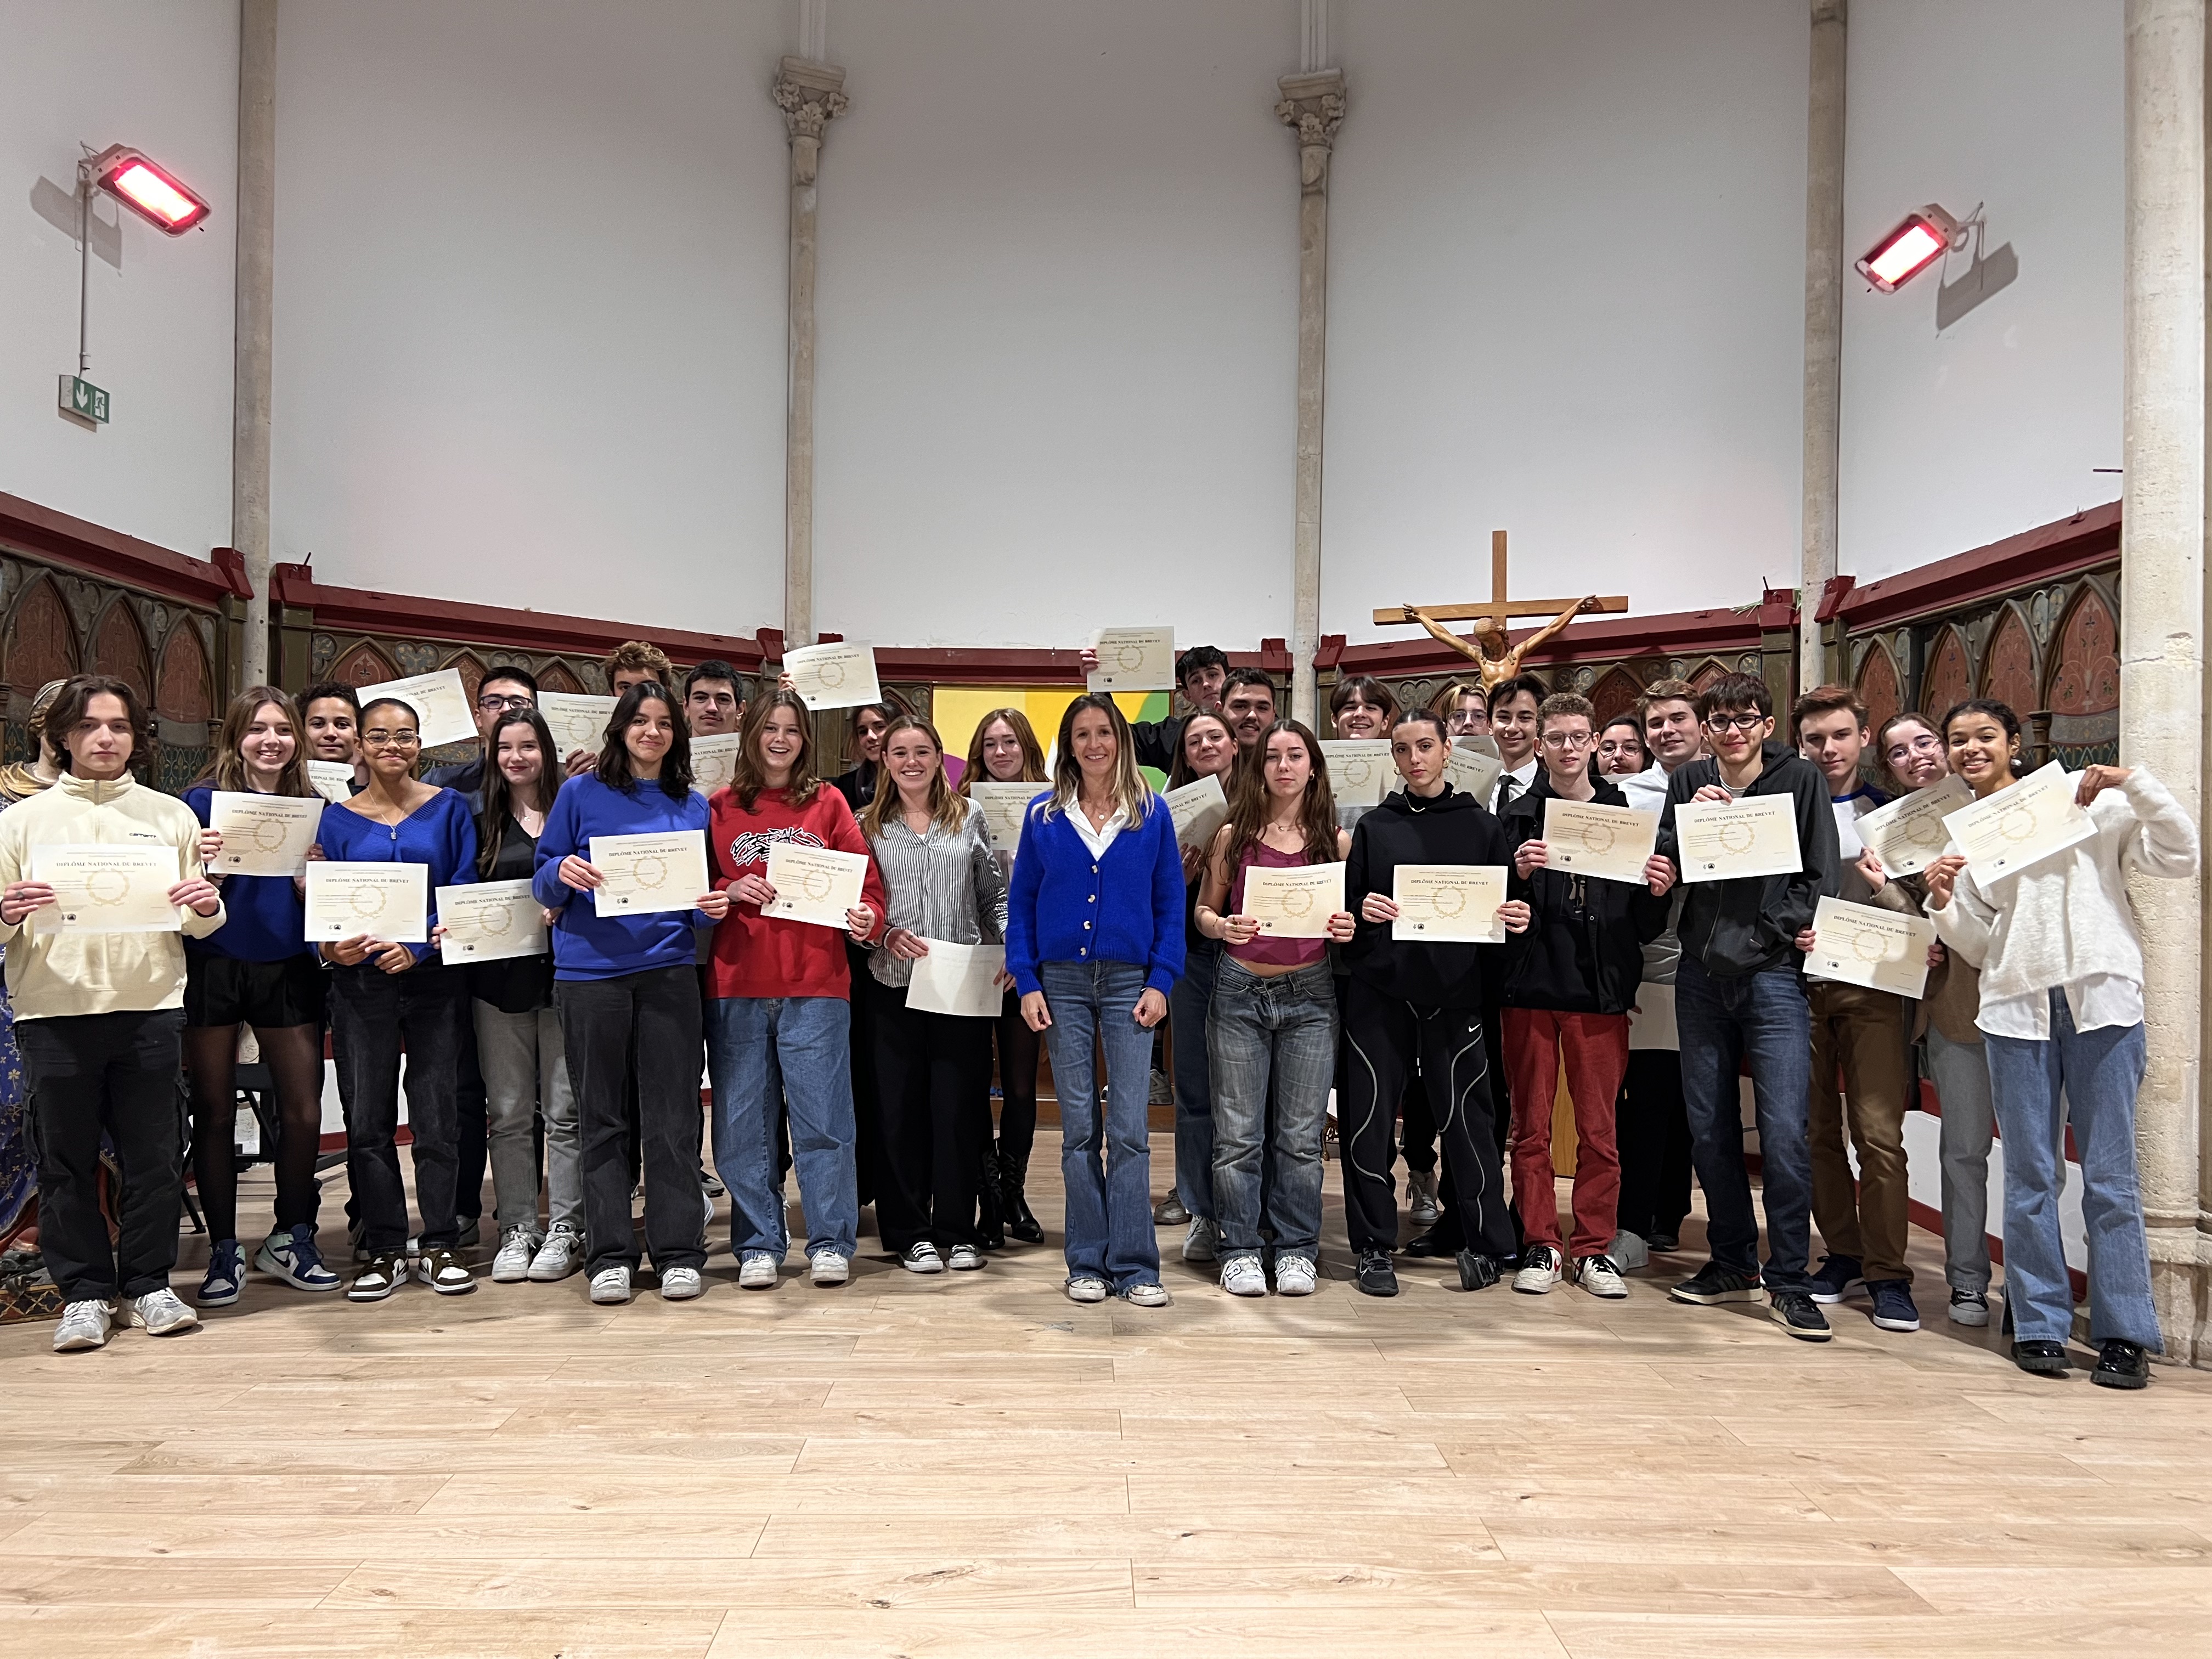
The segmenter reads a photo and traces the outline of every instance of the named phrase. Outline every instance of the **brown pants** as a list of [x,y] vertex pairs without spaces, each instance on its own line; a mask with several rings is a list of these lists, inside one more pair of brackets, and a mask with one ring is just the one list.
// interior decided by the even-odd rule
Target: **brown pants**
[[[1903,1000],[1891,994],[1839,983],[1808,981],[1813,1037],[1808,1111],[1813,1189],[1813,1217],[1829,1254],[1859,1258],[1866,1280],[1911,1280],[1905,1261],[1909,1193],[1902,1125],[1912,1090]],[[1858,1177],[1855,1185],[1845,1147],[1846,1109],[1850,1139],[1858,1158]]]

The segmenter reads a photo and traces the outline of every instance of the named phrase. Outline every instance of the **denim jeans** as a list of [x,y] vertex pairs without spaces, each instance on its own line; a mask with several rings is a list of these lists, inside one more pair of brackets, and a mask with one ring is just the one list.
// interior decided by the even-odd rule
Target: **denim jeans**
[[[1101,1278],[1118,1291],[1159,1280],[1157,1240],[1151,1213],[1147,1108],[1152,1032],[1135,1024],[1133,1011],[1146,987],[1146,971],[1140,965],[1103,961],[1041,963],[1038,975],[1052,1023],[1046,1030],[1062,1124],[1066,1252],[1069,1277]],[[1107,1073],[1103,1113],[1094,1063],[1094,1042],[1103,1052]]]
[[1985,1036],[1995,1110],[2004,1154],[2004,1260],[2007,1297],[2018,1340],[2067,1340],[2072,1328],[2072,1297],[2062,1243],[2058,1202],[2064,1178],[2064,1129],[2070,1115],[2081,1164],[2093,1342],[2117,1337],[2163,1352],[2151,1289],[2146,1233],[2137,1176],[2135,1121],[2136,1097],[2147,1057],[2142,1024],[2076,1031],[2062,988],[2051,994],[2051,1037],[2043,1041]]
[[1684,1103],[1692,1142],[1692,1161],[1707,1200],[1709,1255],[1715,1262],[1743,1272],[1758,1272],[1758,1233],[1742,1142],[1739,1076],[1747,1058],[1753,1082],[1768,1235],[1765,1285],[1770,1291],[1802,1289],[1808,1279],[1812,1178],[1807,1113],[1811,1036],[1809,1009],[1802,981],[1787,967],[1743,976],[1716,977],[1686,951],[1678,971],[1676,991]]
[[831,1249],[849,1259],[855,1252],[858,1220],[853,1097],[849,1073],[850,1004],[842,997],[717,998],[708,1015],[708,1068],[713,1087],[714,1162],[731,1198],[732,1249],[738,1255],[762,1251],[781,1260],[790,1243],[781,1183],[777,1123],[780,1108],[787,1113],[793,1163],[809,1234],[808,1256]]
[[[1274,977],[1256,975],[1225,954],[1220,958],[1206,1029],[1212,1079],[1214,1204],[1222,1232],[1221,1260],[1261,1254],[1262,1223],[1273,1231],[1278,1254],[1317,1260],[1324,1173],[1323,1140],[1335,1058],[1338,1020],[1333,975],[1326,960]],[[1272,1188],[1263,1193],[1262,1169],[1271,1151],[1274,1173]]]
[[507,1012],[480,999],[473,1002],[477,1047],[488,1098],[489,1156],[500,1230],[521,1226],[538,1235],[538,1170],[535,1119],[543,1117],[550,1221],[583,1232],[579,1115],[565,1059],[558,1012],[551,1006],[520,1013]]
[[1990,1064],[1985,1044],[1954,1042],[1931,1024],[1924,1036],[1927,1071],[1936,1087],[1941,1113],[1939,1139],[1947,1279],[1950,1288],[1986,1293],[1991,1279],[1991,1260],[1987,1240],[1989,1159],[1994,1121]]
[[405,1083],[422,1248],[453,1247],[457,1238],[456,1091],[463,1030],[470,1024],[469,1000],[462,971],[431,963],[392,975],[365,962],[332,970],[329,1005],[334,1062],[347,1134],[348,1180],[369,1250],[382,1253],[401,1250],[407,1240],[407,1205],[396,1144],[403,1041],[406,1056]]
[[1169,998],[1174,1037],[1175,1154],[1177,1198],[1193,1217],[1213,1220],[1216,1212],[1212,1170],[1215,1142],[1210,1074],[1208,1010],[1215,992],[1217,966],[1223,956],[1220,943],[1209,939],[1189,946],[1183,975],[1177,981]]

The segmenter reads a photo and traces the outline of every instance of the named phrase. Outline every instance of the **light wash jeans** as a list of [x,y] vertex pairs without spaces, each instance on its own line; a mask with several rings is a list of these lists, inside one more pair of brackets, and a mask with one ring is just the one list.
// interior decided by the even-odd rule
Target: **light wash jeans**
[[777,1111],[780,1100],[787,1111],[793,1158],[809,1234],[808,1256],[832,1249],[849,1259],[855,1254],[858,1218],[854,1145],[855,1127],[849,1070],[849,1006],[843,997],[716,998],[708,1004],[708,1051],[713,1098],[714,1162],[731,1198],[733,1253],[765,1252],[781,1261],[790,1243],[778,1167]]
[[1948,1287],[1986,1294],[1991,1279],[1991,1261],[1988,1243],[1988,1166],[1994,1121],[1989,1059],[1984,1044],[1953,1042],[1931,1024],[1924,1034],[1926,1067],[1936,1088],[1941,1109],[1939,1140],[1942,1207]]
[[[1220,957],[1207,1026],[1213,1109],[1213,1197],[1222,1235],[1221,1261],[1261,1255],[1262,1224],[1273,1231],[1277,1254],[1317,1261],[1322,1214],[1327,1107],[1334,1069],[1338,1018],[1332,972],[1326,959],[1276,977],[1256,975],[1226,954]],[[1261,1177],[1271,1152],[1273,1176],[1270,1186]]]
[[519,1225],[542,1236],[538,1221],[538,1174],[533,1119],[543,1112],[550,1221],[584,1232],[578,1109],[564,1056],[559,1015],[554,1007],[508,1014],[478,999],[472,1002],[477,1044],[488,1101],[488,1141],[498,1220],[501,1230]]
[[2045,1041],[1985,1036],[1995,1111],[2004,1151],[2006,1296],[2017,1340],[2067,1340],[2072,1331],[2073,1304],[2062,1237],[2058,1203],[2064,1177],[2064,1129],[2070,1115],[2083,1176],[2082,1206],[2087,1237],[2092,1341],[2119,1337],[2160,1353],[2162,1342],[2152,1296],[2146,1231],[2137,1176],[2135,1125],[2136,1097],[2146,1060],[2146,1035],[2142,1024],[2078,1032],[2061,988],[2051,994],[2051,1037]]
[[1189,945],[1183,975],[1176,982],[1169,998],[1174,1038],[1175,1150],[1177,1197],[1190,1215],[1212,1221],[1216,1215],[1213,1186],[1214,1126],[1211,1090],[1207,1022],[1222,947],[1218,941],[1206,940]]
[[[1147,1109],[1152,1034],[1133,1018],[1146,983],[1146,969],[1133,963],[1101,963],[1046,962],[1039,965],[1039,980],[1052,1023],[1046,1030],[1062,1125],[1066,1255],[1069,1278],[1101,1278],[1117,1292],[1159,1281],[1158,1255],[1151,1210]],[[1103,1051],[1106,1070],[1105,1107],[1101,1114],[1093,1043]]]

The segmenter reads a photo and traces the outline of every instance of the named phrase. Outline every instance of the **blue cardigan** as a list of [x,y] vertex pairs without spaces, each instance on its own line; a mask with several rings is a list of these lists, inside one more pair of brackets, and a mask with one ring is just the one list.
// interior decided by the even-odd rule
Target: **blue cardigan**
[[1006,933],[1007,969],[1022,994],[1040,991],[1040,963],[1114,961],[1143,967],[1148,987],[1166,994],[1183,971],[1185,882],[1171,813],[1156,795],[1143,821],[1121,828],[1102,860],[1095,861],[1066,813],[1044,816],[1047,796],[1028,808],[1012,871]]
[[[434,930],[436,925],[436,890],[441,887],[474,884],[478,847],[474,818],[465,799],[453,790],[444,788],[395,826],[381,823],[336,802],[325,808],[317,836],[325,857],[334,861],[415,862],[428,866],[428,922]],[[434,947],[426,942],[408,945],[419,966],[432,957]]]
[[695,909],[627,915],[599,915],[592,896],[577,892],[560,883],[557,866],[568,855],[587,858],[592,836],[708,830],[707,798],[692,790],[681,801],[670,799],[658,782],[634,784],[629,791],[617,790],[588,774],[562,785],[537,844],[533,892],[541,904],[560,914],[551,935],[557,981],[604,980],[665,968],[690,967],[696,963],[695,926],[712,927],[713,921]]

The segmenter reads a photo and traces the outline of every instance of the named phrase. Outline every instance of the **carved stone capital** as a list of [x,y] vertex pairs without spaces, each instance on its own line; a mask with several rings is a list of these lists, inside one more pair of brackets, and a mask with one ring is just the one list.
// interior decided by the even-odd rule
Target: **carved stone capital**
[[1325,180],[1328,158],[1346,112],[1345,76],[1339,70],[1285,76],[1278,82],[1281,97],[1274,110],[1279,120],[1294,131],[1300,148],[1302,185],[1308,191],[1320,189]]
[[828,123],[848,108],[849,100],[842,89],[845,72],[842,68],[795,58],[782,58],[770,94],[784,114],[792,146],[794,183],[811,185],[814,180],[820,142]]

